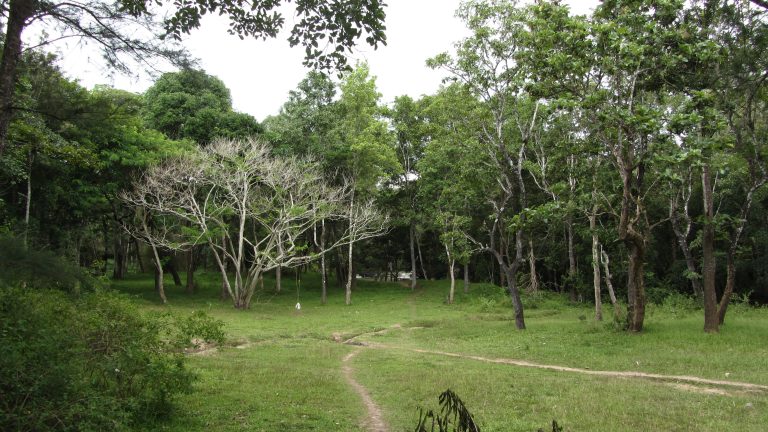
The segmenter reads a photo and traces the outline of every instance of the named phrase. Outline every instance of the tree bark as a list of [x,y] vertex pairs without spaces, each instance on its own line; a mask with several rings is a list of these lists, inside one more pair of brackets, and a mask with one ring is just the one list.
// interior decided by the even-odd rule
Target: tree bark
[[[222,263],[219,259],[216,253],[216,262],[220,265],[221,277],[222,275],[221,286],[220,299],[223,301],[227,300],[231,298],[230,293],[230,288],[229,284],[227,270],[228,272],[228,261],[225,259]],[[227,237],[224,235],[222,235],[222,249],[227,249]]]
[[629,252],[628,281],[628,330],[634,332],[638,332],[642,331],[644,322],[645,300],[644,279],[644,267],[645,249],[644,245],[631,241],[628,245]]
[[726,257],[727,262],[726,271],[727,274],[726,279],[726,285],[718,307],[717,316],[719,325],[723,325],[728,306],[730,302],[735,286],[736,269],[735,260],[735,254],[736,252],[734,248],[729,248]]
[[597,208],[593,206],[593,210],[589,215],[589,222],[592,235],[592,256],[593,278],[593,284],[595,300],[595,320],[602,321],[603,317],[602,312],[601,283],[599,247],[599,241],[596,228]]
[[[355,239],[351,237],[348,250],[348,266],[347,281],[345,289],[345,304],[350,306],[351,302],[351,298],[353,279],[353,247]],[[350,201],[350,231],[352,231],[352,227],[355,222],[352,217],[354,213],[353,209],[354,209],[355,196],[354,189],[352,190]]]
[[[29,229],[30,219],[31,206],[32,188],[32,170],[34,158],[34,153],[30,150],[28,153],[28,163],[27,178],[26,187],[27,191],[25,199],[25,210],[23,244],[26,249],[28,246]],[[0,156],[3,154],[0,152]]]
[[113,243],[114,247],[114,256],[113,279],[119,280],[124,278],[127,272],[128,247],[128,243],[121,233],[118,227],[115,228]]
[[613,286],[612,281],[612,277],[610,271],[610,262],[608,254],[603,250],[602,246],[600,246],[601,264],[602,262],[604,273],[604,278],[607,288],[611,302],[614,308],[614,316],[617,320],[620,316],[620,310]]
[[347,280],[345,288],[345,304],[350,306],[351,302],[351,298],[353,277],[353,246],[354,242],[350,242],[348,250],[348,263]]
[[28,19],[35,14],[37,0],[10,0],[8,4],[8,15],[2,55],[0,59],[0,158],[4,153],[7,144],[8,132],[13,112],[12,106],[18,65],[22,51],[22,34],[27,24]]
[[569,213],[566,222],[567,242],[568,250],[569,268],[568,272],[569,290],[569,297],[572,302],[576,302],[578,300],[576,286],[576,274],[577,270],[576,265],[576,261],[574,247],[574,238],[572,217]]
[[455,260],[449,257],[449,265],[450,283],[450,287],[448,299],[448,304],[453,304],[455,296]]
[[680,225],[680,214],[678,210],[679,205],[678,202],[679,197],[676,194],[670,201],[670,210],[669,214],[672,227],[680,249],[683,253],[687,269],[689,273],[692,277],[689,278],[694,295],[703,302],[704,295],[700,277],[693,276],[699,274],[688,240],[688,236],[690,232],[691,220],[688,210],[688,200],[690,197],[690,189],[684,198],[683,211],[682,215],[685,228]]
[[537,273],[536,258],[533,242],[529,237],[528,244],[529,258],[528,256],[530,279],[529,292],[534,293],[538,292],[539,288],[539,278]]
[[522,260],[522,231],[518,230],[516,234],[516,252],[515,259],[508,265],[501,253],[491,245],[485,249],[495,257],[500,269],[500,273],[505,274],[505,279],[507,283],[507,291],[512,301],[516,328],[523,331],[526,327],[525,324],[523,307],[518,286],[517,285],[515,276]]
[[452,255],[449,248],[448,244],[445,244],[445,248],[446,254],[448,261],[448,270],[450,278],[450,287],[448,299],[448,304],[453,304],[454,300],[455,292],[455,260]]
[[713,189],[711,183],[710,168],[708,164],[702,165],[702,187],[704,219],[704,225],[702,231],[702,268],[704,299],[704,331],[710,333],[717,332],[719,328],[717,296],[715,282],[716,264],[715,260],[714,247],[715,236],[714,217]]
[[[167,304],[167,298],[165,294],[164,287],[164,275],[162,262],[156,247],[153,243],[150,243],[151,248],[153,253],[155,269],[155,288],[163,304]],[[145,224],[145,230],[147,228]]]
[[140,246],[137,239],[133,237],[132,243],[133,241],[135,251],[135,255],[139,270],[140,273],[144,273],[146,271],[141,254],[141,251]]
[[321,304],[327,304],[327,274],[325,250],[326,234],[325,220],[321,220],[321,234],[320,247],[322,252],[321,255]]
[[416,236],[416,242],[419,260],[422,272],[422,276],[425,280],[429,279],[425,267],[421,249],[419,238],[419,236]]
[[183,286],[182,281],[176,267],[175,262],[175,257],[171,257],[173,258],[169,259],[167,264],[166,265],[166,269],[172,276],[174,281],[174,285],[178,287]]
[[196,266],[195,263],[195,250],[193,246],[186,254],[186,292],[188,294],[194,294],[195,290],[195,283],[194,274]]
[[469,291],[470,285],[469,262],[465,262],[463,266],[464,292],[465,294],[470,292]]
[[280,293],[282,289],[282,266],[278,266],[275,270],[275,288],[276,292]]
[[410,252],[411,270],[410,285],[412,291],[416,290],[417,283],[416,266],[415,243],[415,222],[412,218],[410,222],[409,233],[409,244]]

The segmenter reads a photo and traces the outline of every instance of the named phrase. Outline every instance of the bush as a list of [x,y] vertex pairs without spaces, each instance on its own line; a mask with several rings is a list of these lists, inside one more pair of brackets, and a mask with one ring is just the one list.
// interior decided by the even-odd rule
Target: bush
[[676,292],[671,292],[661,301],[661,310],[676,317],[681,317],[701,309],[701,305],[695,298]]
[[[184,333],[191,329],[189,324],[180,325],[174,320],[143,316],[131,303],[114,293],[96,292],[76,298],[55,290],[26,290],[18,288],[0,288],[0,430],[70,431],[127,430],[153,421],[168,414],[177,395],[191,391],[193,376],[184,366],[184,356],[178,348]],[[196,320],[216,326],[214,321],[198,315]]]
[[0,236],[0,283],[15,285],[22,285],[26,287],[46,289],[54,288],[70,292],[74,292],[82,289],[92,290],[98,287],[98,282],[83,270],[48,251],[40,251],[27,248],[20,239],[6,236]]

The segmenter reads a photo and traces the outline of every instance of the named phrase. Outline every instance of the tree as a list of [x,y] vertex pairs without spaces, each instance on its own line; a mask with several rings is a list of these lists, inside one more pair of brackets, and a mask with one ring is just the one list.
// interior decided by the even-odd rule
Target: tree
[[[458,12],[473,34],[456,45],[457,52],[455,58],[443,53],[428,61],[429,66],[444,68],[457,80],[464,84],[474,97],[479,98],[484,104],[486,112],[482,114],[482,138],[492,159],[497,166],[498,188],[492,199],[493,211],[486,241],[480,243],[480,249],[494,255],[507,280],[507,289],[514,307],[516,328],[525,329],[523,310],[517,279],[517,272],[523,261],[525,215],[520,213],[527,207],[527,193],[524,172],[525,153],[534,131],[540,124],[538,101],[524,91],[530,73],[523,64],[516,61],[523,51],[528,13],[526,9],[517,7],[514,2],[493,0],[464,3]],[[514,257],[505,254],[503,245],[497,248],[497,239],[505,236],[508,227],[514,231]],[[506,220],[511,212],[516,221]]]
[[[339,122],[332,134],[335,153],[325,154],[341,168],[341,174],[350,185],[351,191],[349,197],[350,216],[354,217],[358,214],[354,211],[357,201],[364,201],[372,199],[380,182],[399,170],[399,165],[392,144],[392,137],[385,122],[381,118],[381,110],[378,105],[380,94],[376,91],[375,77],[370,77],[367,64],[359,64],[354,70],[345,76],[341,84],[341,96],[338,103],[339,115]],[[353,263],[353,242],[363,238],[354,238],[349,244],[347,259],[348,263],[345,300],[350,305],[354,272]],[[348,222],[353,226],[357,223],[353,219]]]
[[607,88],[596,91],[590,105],[584,107],[592,111],[591,121],[596,127],[590,132],[597,135],[612,155],[615,168],[621,177],[622,197],[618,228],[619,238],[625,244],[629,257],[627,280],[628,304],[628,330],[636,332],[642,331],[645,313],[645,261],[652,228],[645,199],[653,183],[646,178],[654,157],[659,154],[665,141],[661,125],[664,121],[664,104],[662,100],[665,78],[680,58],[668,48],[677,32],[675,28],[682,4],[674,1],[656,9],[640,1],[626,9],[614,4],[605,4],[596,12],[594,27],[598,62],[596,66],[608,84]]
[[402,174],[395,177],[392,183],[399,193],[402,193],[407,204],[407,219],[409,242],[409,254],[411,269],[410,282],[411,290],[415,290],[417,282],[416,253],[415,251],[417,218],[419,212],[417,196],[418,196],[419,176],[416,167],[424,152],[426,134],[424,121],[423,104],[415,101],[408,96],[400,96],[395,99],[393,108],[389,112],[396,136],[398,158],[402,169]]
[[[362,201],[348,207],[352,191],[349,186],[336,187],[328,185],[314,162],[295,158],[281,158],[270,155],[269,148],[255,139],[245,141],[218,140],[190,156],[171,159],[149,169],[135,185],[134,191],[122,197],[131,206],[151,212],[167,222],[170,228],[162,230],[163,236],[153,236],[154,243],[173,249],[184,249],[199,243],[207,244],[221,273],[226,288],[237,309],[244,309],[249,307],[259,279],[263,273],[279,266],[290,267],[310,262],[322,253],[348,243],[381,234],[386,227],[386,219],[376,210],[371,201]],[[347,230],[324,249],[314,254],[307,254],[308,243],[304,235],[322,220],[350,220]],[[234,282],[227,275],[227,262],[234,273]]]
[[146,128],[140,115],[142,104],[138,95],[105,87],[98,87],[90,91],[65,77],[55,64],[55,57],[30,50],[22,59],[15,103],[19,111],[9,129],[9,136],[17,145],[9,149],[0,162],[0,182],[5,186],[0,194],[6,217],[20,222],[19,229],[27,233],[29,244],[53,250],[94,271],[105,272],[107,260],[114,257],[113,277],[121,278],[125,273],[131,244],[120,227],[123,219],[129,216],[117,198],[118,193],[129,184],[132,176],[141,169],[184,147],[182,143],[170,141],[159,132]]
[[[276,9],[285,2],[281,0],[259,0],[246,4],[217,0],[177,3],[142,0],[122,0],[112,3],[96,0],[54,3],[32,0],[5,0],[0,11],[7,21],[4,37],[3,55],[0,61],[0,157],[5,151],[8,127],[13,111],[13,96],[18,62],[22,52],[22,33],[33,21],[42,23],[53,37],[44,43],[70,38],[92,41],[100,47],[107,65],[123,72],[130,71],[131,59],[150,66],[153,58],[163,58],[179,65],[189,64],[187,57],[170,42],[199,27],[202,16],[209,12],[217,12],[230,18],[229,32],[239,36],[260,38],[275,37],[284,24],[284,18]],[[377,0],[366,0],[358,2],[328,2],[317,0],[296,0],[296,13],[299,18],[293,28],[289,40],[291,46],[302,44],[305,48],[305,64],[323,69],[344,69],[346,65],[345,51],[350,50],[361,37],[375,48],[380,44],[386,44],[384,4]],[[161,21],[156,18],[155,6],[168,9],[166,17]]]
[[263,129],[251,115],[233,112],[230,91],[222,81],[199,70],[185,69],[179,72],[165,73],[144,93],[145,111],[148,126],[164,133],[170,138],[175,140],[189,139],[204,146],[217,137],[234,139],[250,137],[261,133]]

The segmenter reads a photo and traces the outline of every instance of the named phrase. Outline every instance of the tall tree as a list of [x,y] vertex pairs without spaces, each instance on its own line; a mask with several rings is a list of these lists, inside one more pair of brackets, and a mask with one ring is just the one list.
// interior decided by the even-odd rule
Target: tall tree
[[[202,16],[210,12],[228,16],[230,20],[229,32],[241,37],[270,38],[276,36],[286,21],[277,8],[285,2],[281,0],[258,0],[247,4],[218,0],[205,0],[197,2],[174,2],[139,0],[120,0],[113,3],[96,0],[57,3],[34,0],[7,0],[0,11],[6,19],[3,53],[0,63],[0,157],[6,148],[8,126],[14,110],[12,104],[17,65],[23,48],[22,33],[31,23],[38,22],[46,26],[44,34],[51,34],[50,42],[64,38],[75,38],[93,41],[101,48],[107,65],[123,71],[130,71],[130,59],[146,64],[158,57],[183,65],[188,63],[186,57],[168,41],[177,40],[200,26]],[[375,48],[380,44],[386,44],[384,4],[378,0],[366,0],[352,3],[340,2],[329,3],[317,0],[297,0],[295,12],[298,18],[292,29],[289,39],[290,46],[301,45],[305,47],[305,64],[323,69],[346,69],[345,51],[349,50],[362,38]],[[164,18],[157,18],[160,8],[166,14]]]
[[[370,76],[367,64],[359,64],[354,70],[345,76],[341,84],[341,95],[338,103],[339,115],[339,123],[332,133],[334,150],[325,154],[332,161],[337,161],[342,170],[340,174],[350,182],[352,190],[349,202],[350,209],[354,209],[358,201],[364,201],[372,199],[380,182],[400,169],[393,146],[392,137],[387,124],[382,118],[382,111],[378,104],[380,95],[376,89],[375,78]],[[357,239],[353,237],[349,245],[347,257],[347,278],[345,290],[345,302],[350,305],[354,272],[353,260],[354,256],[353,247]],[[352,219],[349,223],[354,227],[355,223]],[[350,211],[353,218],[356,212]]]
[[[321,172],[311,161],[294,158],[274,157],[266,145],[252,139],[247,141],[216,140],[206,148],[186,157],[174,158],[153,167],[136,183],[134,191],[122,196],[128,204],[145,211],[150,211],[167,223],[166,228],[159,231],[162,235],[152,236],[151,230],[144,230],[144,235],[151,236],[154,243],[172,249],[183,249],[199,243],[207,244],[221,273],[229,295],[238,309],[247,309],[263,272],[279,267],[293,267],[312,261],[316,255],[302,253],[308,246],[305,234],[311,231],[322,220],[342,219],[348,221],[347,230],[319,253],[356,241],[381,234],[386,227],[386,219],[376,210],[371,201],[358,201],[350,206],[348,196],[354,193],[350,187],[331,186],[324,180]],[[228,276],[226,262],[234,274],[234,282]]]
[[[523,262],[524,236],[523,223],[512,224],[514,233],[514,255],[506,254],[504,250],[496,247],[498,236],[504,237],[511,222],[510,212],[515,215],[527,207],[527,193],[523,167],[526,151],[534,131],[540,124],[538,102],[525,92],[526,82],[530,74],[524,64],[517,61],[524,47],[523,42],[527,36],[526,22],[529,12],[524,8],[518,8],[514,2],[493,0],[468,2],[462,5],[457,13],[465,22],[472,34],[456,45],[456,58],[444,53],[428,61],[429,66],[445,69],[466,86],[473,96],[483,101],[487,110],[483,117],[483,139],[498,168],[498,193],[494,195],[492,222],[489,228],[488,241],[482,244],[482,249],[494,256],[506,277],[508,291],[514,307],[517,329],[525,329],[523,310],[516,274]],[[522,215],[518,219],[522,223],[526,216]]]

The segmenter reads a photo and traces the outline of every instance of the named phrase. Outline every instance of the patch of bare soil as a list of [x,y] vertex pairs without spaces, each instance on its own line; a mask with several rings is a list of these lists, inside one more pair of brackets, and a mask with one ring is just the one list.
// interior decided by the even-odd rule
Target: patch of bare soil
[[364,424],[365,429],[371,432],[388,432],[389,430],[384,421],[381,409],[376,404],[371,397],[367,389],[354,379],[351,363],[351,359],[359,353],[360,349],[356,349],[348,354],[343,358],[342,372],[346,380],[361,398],[366,408],[368,414]]
[[683,383],[671,383],[670,386],[678,390],[695,393],[704,394],[709,394],[725,396],[729,396],[732,394],[727,391],[722,389],[709,387],[701,387],[689,384]]

